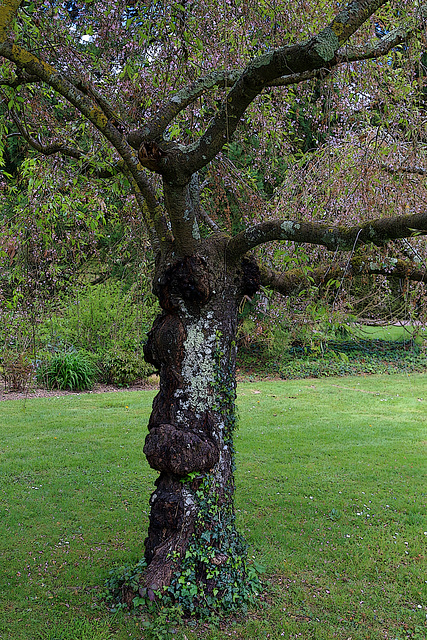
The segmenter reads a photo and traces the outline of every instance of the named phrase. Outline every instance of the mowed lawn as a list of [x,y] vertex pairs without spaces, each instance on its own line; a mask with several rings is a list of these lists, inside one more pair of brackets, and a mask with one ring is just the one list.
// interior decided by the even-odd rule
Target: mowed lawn
[[[236,508],[239,525],[249,542],[249,555],[265,567],[265,588],[256,607],[243,618],[221,622],[173,625],[165,637],[181,640],[235,638],[374,640],[427,639],[427,458],[427,376],[396,375],[316,380],[244,383],[238,386],[240,426],[237,436]],[[103,584],[112,565],[136,562],[141,556],[148,523],[148,501],[157,473],[148,467],[142,451],[153,391],[81,395],[0,403],[0,640],[122,640],[160,637],[162,627],[143,630],[147,616],[108,612],[103,600]]]

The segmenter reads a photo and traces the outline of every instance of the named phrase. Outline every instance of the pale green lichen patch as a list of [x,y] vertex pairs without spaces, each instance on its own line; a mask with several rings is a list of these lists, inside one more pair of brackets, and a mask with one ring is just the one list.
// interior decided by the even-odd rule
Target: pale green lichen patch
[[323,61],[327,62],[331,60],[335,57],[335,52],[340,46],[340,42],[337,34],[333,31],[331,27],[328,27],[319,34],[314,49]]
[[13,1],[8,1],[2,2],[0,9],[0,43],[3,43],[7,37],[17,10],[19,6],[20,2],[15,0]]
[[188,408],[196,413],[202,413],[213,406],[214,400],[212,389],[215,377],[215,363],[214,359],[215,341],[215,331],[209,326],[209,322],[202,317],[199,321],[188,328],[186,340],[184,344],[184,352],[185,354],[182,366],[182,376],[189,404]]
[[296,230],[300,229],[300,225],[301,224],[290,221],[283,221],[280,226],[283,231],[287,234],[292,235],[294,234]]
[[265,66],[267,66],[272,62],[273,58],[273,52],[269,53],[267,53],[260,56],[256,58],[251,62],[250,67],[251,68],[259,68]]
[[198,224],[196,219],[194,217],[192,232],[193,239],[198,240],[202,239],[201,238]]

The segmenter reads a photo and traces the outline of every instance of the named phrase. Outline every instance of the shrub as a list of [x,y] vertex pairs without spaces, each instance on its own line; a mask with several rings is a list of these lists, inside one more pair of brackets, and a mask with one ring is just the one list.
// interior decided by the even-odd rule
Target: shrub
[[136,352],[117,349],[111,349],[104,354],[101,361],[101,368],[103,372],[103,381],[121,386],[126,386],[135,382],[135,380],[148,377],[153,372],[151,366],[146,363],[141,355]]
[[157,313],[158,308],[151,295],[147,294],[141,300],[133,290],[126,291],[120,283],[108,282],[95,287],[88,287],[73,299],[68,296],[64,301],[64,307],[62,312],[49,319],[40,330],[41,339],[46,345],[60,343],[72,345],[79,349],[84,349],[95,352],[110,350],[116,347],[126,351],[138,350],[146,339],[146,335]]
[[40,366],[37,373],[37,378],[39,382],[44,382],[48,388],[68,389],[78,391],[92,388],[97,372],[95,365],[91,361],[83,352],[76,351],[65,353],[59,353],[53,356],[51,360],[45,364]]
[[2,374],[4,381],[6,390],[16,392],[24,391],[30,384],[34,370],[34,367],[28,354],[24,353],[19,353],[11,351],[5,351],[2,358]]

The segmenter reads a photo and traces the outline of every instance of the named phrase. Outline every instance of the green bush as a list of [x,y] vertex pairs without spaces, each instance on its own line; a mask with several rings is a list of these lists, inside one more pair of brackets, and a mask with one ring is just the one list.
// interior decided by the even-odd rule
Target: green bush
[[126,351],[139,350],[147,334],[158,311],[158,307],[151,294],[131,289],[127,290],[119,283],[111,281],[100,285],[89,287],[72,298],[68,297],[64,300],[62,312],[50,318],[39,330],[41,341],[48,349],[50,344],[54,349],[60,344],[71,345],[76,348],[99,353],[116,348]]
[[75,352],[56,353],[49,362],[39,365],[37,373],[37,379],[39,383],[44,383],[48,388],[69,389],[74,391],[78,391],[92,388],[97,373],[97,369],[93,363],[84,352],[75,351]]
[[119,386],[126,386],[134,383],[137,379],[146,378],[153,372],[152,367],[146,363],[141,355],[136,352],[117,349],[111,349],[104,353],[101,362],[101,369],[103,381],[108,383],[115,384]]

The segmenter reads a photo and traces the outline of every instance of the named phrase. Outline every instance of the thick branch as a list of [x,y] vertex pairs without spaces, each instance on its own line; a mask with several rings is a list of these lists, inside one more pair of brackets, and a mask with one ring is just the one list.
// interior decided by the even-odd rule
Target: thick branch
[[[336,66],[346,63],[378,58],[387,54],[394,48],[401,44],[406,43],[419,32],[423,30],[425,26],[423,22],[415,23],[412,20],[409,24],[398,27],[388,33],[381,39],[375,38],[366,43],[362,46],[344,47],[337,52],[336,59]],[[273,87],[289,86],[307,80],[314,78],[318,78],[323,79],[330,71],[326,68],[295,74],[290,74],[274,80],[267,85]]]
[[[190,104],[209,90],[216,86],[221,87],[230,82],[232,86],[242,74],[242,70],[214,72],[196,81],[193,85],[184,88],[172,96],[158,111],[152,121],[143,128],[129,133],[128,142],[135,148],[139,148],[142,142],[154,139],[159,139],[173,119]],[[337,64],[352,62],[380,57],[388,53],[397,46],[408,41],[407,40],[425,27],[422,23],[416,24],[412,22],[407,25],[398,27],[388,33],[380,40],[376,38],[359,47],[346,47],[337,52]],[[311,79],[318,78],[322,79],[329,73],[329,69],[323,68],[283,76],[265,84],[266,86],[273,87],[287,86]]]
[[[214,72],[198,80],[192,85],[182,89],[171,97],[158,111],[149,124],[138,130],[131,132],[128,137],[128,142],[136,149],[145,141],[160,139],[167,127],[180,112],[209,90],[216,86],[225,86],[229,83],[233,84],[248,70],[233,70]],[[405,42],[425,26],[421,23],[417,24],[412,21],[408,25],[398,27],[387,34],[381,40],[375,39],[360,47],[347,47],[337,51],[333,65],[379,57],[388,53],[395,47]],[[329,73],[330,61],[326,61],[327,67],[323,66],[301,71],[263,82],[261,87],[288,86],[317,77],[322,79]],[[340,31],[339,15],[329,28],[332,28],[334,24],[336,30]],[[328,33],[328,28],[318,36],[319,40]],[[231,116],[231,109],[227,106],[227,117]],[[230,123],[228,123],[228,135],[231,135]]]
[[95,100],[95,101],[104,114],[114,125],[121,133],[126,129],[126,125],[120,118],[109,101],[91,84],[81,78],[75,83],[74,83],[77,88],[90,97]]
[[[413,20],[406,25],[399,26],[383,36],[381,39],[373,39],[364,45],[355,47],[346,47],[337,52],[337,62],[342,63],[358,61],[377,58],[385,55],[398,45],[406,43],[419,32],[420,32],[426,27],[422,20],[416,24]],[[426,15],[424,6],[424,13],[421,13],[421,17],[425,19]]]
[[164,181],[164,190],[165,204],[171,221],[172,231],[179,253],[183,256],[192,255],[201,238],[189,186],[180,186],[170,185]]
[[109,119],[97,102],[97,99],[92,100],[48,63],[38,58],[31,53],[14,44],[6,42],[0,45],[0,55],[16,64],[18,68],[23,69],[31,75],[35,75],[74,105],[78,111],[91,122],[113,146],[122,158],[145,200],[153,218],[159,226],[156,230],[160,241],[168,235],[168,228],[162,224],[161,218],[157,215],[159,204],[152,188],[134,150],[129,145],[115,122]]
[[128,136],[128,142],[134,148],[138,150],[143,141],[159,140],[169,125],[176,116],[188,106],[211,89],[215,87],[231,87],[243,71],[239,70],[223,71],[215,71],[199,79],[193,84],[178,91],[167,101],[161,106],[151,121],[142,128],[131,132]]
[[269,288],[285,296],[294,295],[311,286],[327,286],[330,282],[357,275],[383,275],[391,278],[406,279],[418,282],[427,282],[427,270],[423,269],[411,262],[389,258],[382,259],[380,263],[373,261],[360,261],[360,258],[353,257],[345,268],[338,266],[324,266],[308,271],[300,269],[294,269],[284,272],[276,272],[264,266],[260,266],[261,278],[261,283],[264,287]]
[[13,23],[13,21],[21,3],[21,0],[3,0],[0,4],[0,44],[4,43],[8,35]]
[[11,61],[31,75],[36,76],[64,97],[72,104],[107,138],[125,159],[135,158],[135,155],[126,142],[121,134],[96,103],[85,95],[73,84],[48,63],[44,61],[17,45],[6,42],[0,46],[0,55]]
[[221,109],[199,141],[180,153],[176,153],[174,158],[165,158],[163,170],[169,181],[184,184],[189,181],[189,176],[210,162],[230,139],[246,109],[265,87],[275,80],[285,75],[299,74],[336,65],[338,51],[348,39],[386,0],[355,0],[339,13],[331,23],[317,35],[306,42],[282,48],[262,55],[254,59],[245,69],[228,94]]
[[401,216],[373,220],[353,227],[336,227],[314,222],[302,222],[275,220],[264,222],[249,228],[243,231],[230,240],[228,251],[230,258],[236,259],[257,246],[275,240],[284,240],[325,246],[328,250],[351,250],[360,245],[370,243],[381,246],[392,240],[409,237],[416,233],[427,235],[427,213]]

